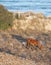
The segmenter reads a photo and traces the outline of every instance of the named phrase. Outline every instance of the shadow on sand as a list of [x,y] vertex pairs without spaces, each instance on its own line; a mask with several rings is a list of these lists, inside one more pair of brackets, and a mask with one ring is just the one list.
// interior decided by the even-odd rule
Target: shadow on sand
[[12,38],[14,38],[21,42],[22,44],[22,42],[26,42],[26,38],[21,37],[23,36],[11,34],[12,36]]

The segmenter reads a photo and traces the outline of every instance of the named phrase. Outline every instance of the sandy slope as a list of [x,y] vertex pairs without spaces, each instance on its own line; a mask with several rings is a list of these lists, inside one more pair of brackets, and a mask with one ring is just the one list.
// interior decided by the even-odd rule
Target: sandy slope
[[[46,43],[45,47],[42,51],[37,48],[36,50],[34,47],[34,50],[31,50],[31,48],[28,49],[21,43],[25,42],[26,44],[26,40],[20,36],[15,34],[16,33],[12,34],[10,33],[12,32],[7,33],[9,32],[0,31],[0,65],[51,65],[51,33],[45,33],[47,34],[43,33],[39,34],[40,33],[35,33],[34,37],[38,37],[38,39],[46,42]],[[37,34],[37,35],[36,36],[36,34]],[[43,43],[44,43],[44,42],[43,41]]]

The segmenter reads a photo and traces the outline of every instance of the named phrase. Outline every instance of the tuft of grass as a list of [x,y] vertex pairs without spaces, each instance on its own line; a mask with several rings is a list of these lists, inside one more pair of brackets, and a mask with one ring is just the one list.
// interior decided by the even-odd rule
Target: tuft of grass
[[9,28],[12,27],[13,23],[13,14],[6,9],[3,5],[0,5],[0,29],[4,30]]
[[21,20],[25,20],[25,18],[23,14],[21,13],[16,13],[15,16],[16,19]]
[[19,14],[18,16],[18,12],[15,16],[16,19],[20,19]]

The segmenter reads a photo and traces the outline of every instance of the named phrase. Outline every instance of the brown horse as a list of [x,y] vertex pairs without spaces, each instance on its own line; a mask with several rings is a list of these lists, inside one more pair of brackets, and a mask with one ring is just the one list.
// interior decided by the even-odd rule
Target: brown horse
[[43,48],[43,44],[38,41],[38,40],[30,38],[27,38],[27,40],[26,47],[30,47],[30,46],[34,47],[34,46],[39,48],[41,50]]

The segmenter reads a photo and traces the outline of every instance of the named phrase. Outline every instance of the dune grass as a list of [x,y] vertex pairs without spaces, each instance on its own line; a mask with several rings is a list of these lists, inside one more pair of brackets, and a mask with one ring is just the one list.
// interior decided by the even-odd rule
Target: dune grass
[[4,6],[0,5],[0,29],[4,30],[10,28],[8,27],[12,27],[13,19],[13,14],[7,10]]

